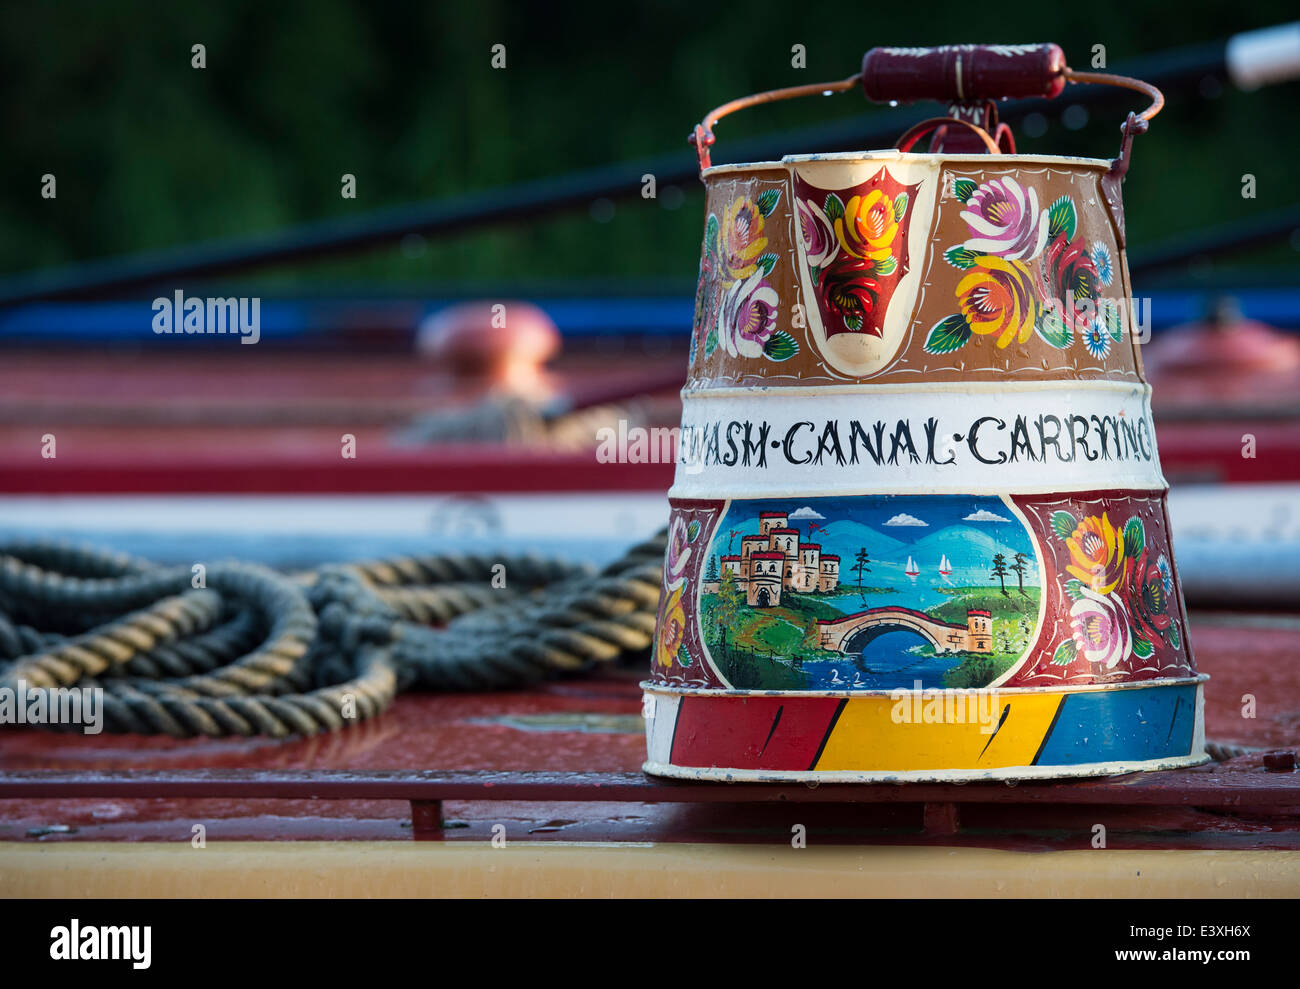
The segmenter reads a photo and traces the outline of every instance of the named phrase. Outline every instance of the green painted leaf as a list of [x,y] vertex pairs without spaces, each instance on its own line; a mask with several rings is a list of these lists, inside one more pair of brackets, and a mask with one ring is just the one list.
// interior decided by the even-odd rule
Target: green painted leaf
[[694,542],[698,536],[702,526],[698,520],[692,520],[687,527],[687,537],[689,542]]
[[1068,539],[1073,533],[1078,524],[1077,520],[1069,511],[1055,511],[1051,517],[1051,526],[1060,539]]
[[1118,302],[1114,300],[1104,300],[1104,319],[1108,334],[1114,342],[1121,342],[1123,338],[1123,325]]
[[1181,648],[1181,636],[1178,625],[1178,621],[1174,620],[1167,631],[1170,644],[1175,650]]
[[704,355],[706,358],[711,356],[716,349],[718,344],[718,340],[716,328],[711,328],[707,336],[705,343]]
[[1126,555],[1132,559],[1140,555],[1145,545],[1145,533],[1143,524],[1140,518],[1133,516],[1126,524],[1123,531],[1123,535]]
[[715,214],[710,214],[707,219],[705,235],[705,249],[706,253],[712,256],[716,256],[718,252],[719,222]]
[[902,192],[894,199],[894,209],[895,219],[901,221],[909,205],[910,198],[906,192]]
[[1041,339],[1056,349],[1064,349],[1068,348],[1073,338],[1073,332],[1069,325],[1065,323],[1058,312],[1054,309],[1044,307],[1039,310],[1035,322],[1035,329]]
[[879,276],[888,276],[893,274],[897,268],[897,259],[892,255],[882,261],[878,260],[874,262],[874,267],[875,273]]
[[679,664],[684,667],[690,667],[693,662],[693,658],[684,643],[679,649],[676,657]]
[[863,324],[863,316],[859,313],[852,313],[844,317],[844,322],[847,329],[856,332],[861,331]]
[[1133,654],[1139,658],[1148,658],[1153,654],[1154,648],[1151,642],[1140,636],[1135,635],[1133,639],[1132,648]]
[[1076,659],[1077,649],[1075,642],[1071,639],[1067,639],[1060,643],[1056,649],[1051,661],[1055,665],[1062,666],[1067,665]]
[[968,269],[974,267],[978,255],[974,252],[961,245],[947,249],[944,253],[944,258],[955,267],[962,269]]
[[827,196],[824,206],[824,211],[831,222],[843,217],[844,213],[844,205],[838,195],[832,193]]
[[765,253],[757,258],[756,262],[762,269],[765,277],[771,274],[779,259],[777,254],[773,253]]
[[[1075,601],[1082,600],[1085,596],[1083,592],[1084,588],[1082,582],[1077,579],[1072,578],[1067,581],[1065,586],[1067,594]],[[1064,515],[1069,513],[1060,513]]]
[[953,189],[956,197],[961,203],[966,203],[976,190],[979,187],[975,181],[968,179],[959,179],[954,182]]
[[1075,207],[1071,198],[1067,196],[1061,196],[1049,207],[1049,224],[1048,229],[1049,237],[1054,238],[1062,233],[1067,241],[1074,239],[1077,222],[1077,217]]
[[771,215],[779,202],[781,195],[781,190],[774,188],[765,191],[758,197],[756,203],[761,214],[765,217]]
[[963,314],[953,314],[946,317],[934,326],[927,337],[924,348],[927,353],[936,354],[944,354],[953,352],[964,346],[971,336],[971,330]]
[[799,351],[799,346],[792,336],[784,331],[777,330],[771,335],[764,345],[763,352],[768,359],[775,361],[785,361],[796,355]]

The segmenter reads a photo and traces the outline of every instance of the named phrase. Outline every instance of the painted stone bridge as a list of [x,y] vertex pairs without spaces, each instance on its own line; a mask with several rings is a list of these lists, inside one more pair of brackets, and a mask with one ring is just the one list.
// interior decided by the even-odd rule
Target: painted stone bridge
[[992,652],[991,613],[986,610],[968,609],[966,625],[939,621],[920,611],[894,606],[886,606],[866,610],[837,619],[818,622],[822,648],[847,653],[859,653],[877,636],[893,631],[907,630],[920,634],[940,652],[963,651],[981,653]]

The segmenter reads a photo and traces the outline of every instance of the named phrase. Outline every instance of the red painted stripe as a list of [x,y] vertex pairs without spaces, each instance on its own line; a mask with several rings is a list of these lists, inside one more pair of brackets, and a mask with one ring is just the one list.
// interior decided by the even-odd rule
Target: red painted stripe
[[840,703],[840,698],[815,697],[801,698],[780,697],[714,698],[685,696],[680,704],[671,756],[672,763],[677,766],[773,770],[807,770],[818,753]]
[[130,453],[79,451],[77,456],[65,455],[61,445],[58,459],[42,460],[35,444],[26,460],[10,459],[0,464],[0,494],[372,494],[401,493],[666,491],[673,481],[673,463],[623,464],[598,462],[593,454],[551,454],[496,447],[450,447],[362,452],[355,460],[345,460],[334,450],[330,455],[252,451],[247,453],[194,451],[185,456],[149,455],[135,450]]

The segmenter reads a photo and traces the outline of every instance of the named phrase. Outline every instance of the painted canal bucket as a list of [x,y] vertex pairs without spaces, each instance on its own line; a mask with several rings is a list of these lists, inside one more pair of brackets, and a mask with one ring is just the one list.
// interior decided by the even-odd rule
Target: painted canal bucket
[[[1164,102],[1156,89],[1136,80],[1071,71],[1056,45],[873,49],[850,80],[751,96],[715,110],[694,133],[707,195],[704,241],[652,673],[645,685],[649,773],[702,779],[868,781],[1069,777],[1204,763],[1202,684],[1191,653],[1139,345],[1143,317],[1128,284],[1120,191],[1133,141]],[[710,166],[711,128],[722,115],[757,102],[859,86],[875,101],[943,100],[951,115],[917,124],[891,150],[788,156],[779,162]],[[1055,97],[1067,83],[1118,84],[1148,94],[1150,108],[1127,116],[1116,160],[1015,154],[1012,132],[997,121],[996,98]],[[928,136],[929,153],[911,150]]]

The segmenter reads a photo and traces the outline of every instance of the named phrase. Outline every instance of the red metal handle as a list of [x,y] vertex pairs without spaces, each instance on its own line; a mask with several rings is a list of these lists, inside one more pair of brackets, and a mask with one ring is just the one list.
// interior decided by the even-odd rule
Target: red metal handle
[[880,103],[932,100],[944,102],[967,102],[1030,97],[1053,98],[1065,87],[1066,57],[1057,44],[1032,44],[1028,45],[964,45],[929,48],[873,48],[863,56],[861,80],[864,93],[869,100]]
[[969,121],[953,117],[936,117],[920,122],[906,132],[895,144],[895,149],[907,153],[919,139],[938,128],[957,125],[968,129],[978,137],[990,154],[1001,154],[1002,150],[992,136],[984,129]]

